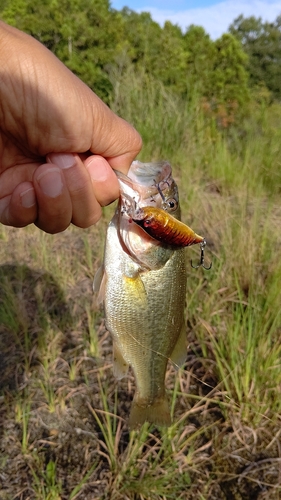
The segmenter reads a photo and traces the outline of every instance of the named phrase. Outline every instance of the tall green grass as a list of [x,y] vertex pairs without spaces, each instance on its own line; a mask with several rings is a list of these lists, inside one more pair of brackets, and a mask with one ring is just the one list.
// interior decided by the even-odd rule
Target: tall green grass
[[111,339],[104,326],[103,312],[96,306],[92,291],[93,276],[101,262],[106,226],[114,207],[107,207],[100,222],[89,230],[71,228],[57,236],[45,235],[35,228],[17,229],[0,227],[0,341],[1,345],[0,410],[1,425],[0,496],[4,500],[12,499],[85,500],[96,498],[104,500],[252,499],[264,494],[264,498],[279,498],[281,493],[280,469],[281,447],[280,419],[281,409],[281,305],[280,216],[281,107],[276,104],[269,106],[252,102],[249,116],[230,130],[221,130],[213,118],[205,116],[199,96],[191,94],[186,102],[170,94],[158,83],[146,76],[129,71],[121,76],[113,75],[115,92],[110,106],[143,134],[144,146],[139,158],[145,161],[167,159],[171,162],[180,193],[183,220],[207,238],[206,261],[214,263],[210,271],[192,269],[189,265],[200,257],[196,246],[186,250],[188,273],[186,320],[187,340],[187,361],[178,373],[169,365],[167,383],[174,422],[168,430],[146,425],[138,432],[128,432],[126,421],[134,390],[133,376],[118,383],[113,379],[111,367]]
[[191,182],[203,183],[216,182],[219,189],[223,189],[223,193],[233,193],[242,190],[244,195],[261,195],[269,196],[280,193],[281,179],[281,142],[280,107],[277,103],[268,107],[253,100],[249,108],[249,116],[240,123],[228,129],[222,129],[217,126],[216,119],[205,114],[203,102],[196,93],[190,92],[188,100],[168,92],[160,82],[155,82],[149,75],[138,73],[130,67],[124,75],[113,75],[114,91],[111,104],[112,109],[135,126],[142,136],[144,144],[140,159],[146,160],[170,159],[175,167],[179,166],[184,174],[188,176],[185,181],[186,186]]

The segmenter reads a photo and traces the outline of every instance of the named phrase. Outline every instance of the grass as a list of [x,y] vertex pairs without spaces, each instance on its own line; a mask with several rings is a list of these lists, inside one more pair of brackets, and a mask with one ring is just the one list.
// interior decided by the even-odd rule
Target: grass
[[[134,391],[133,375],[118,383],[112,378],[111,339],[105,328],[103,312],[96,306],[92,290],[93,277],[101,262],[106,225],[115,207],[107,207],[100,222],[94,228],[83,230],[72,227],[60,235],[47,235],[32,227],[21,229],[0,227],[0,404],[0,498],[4,500],[198,500],[225,500],[278,499],[281,495],[281,417],[281,391],[280,232],[280,106],[252,106],[252,115],[233,130],[220,130],[204,116],[198,100],[194,96],[187,104],[175,100],[160,87],[137,75],[124,75],[111,106],[136,126],[144,136],[144,149],[139,158],[145,160],[168,158],[171,162],[180,191],[183,220],[207,238],[206,263],[213,262],[211,271],[195,270],[188,266],[187,312],[186,316],[187,354],[185,365],[177,373],[170,364],[166,376],[174,423],[166,430],[146,425],[138,432],[128,432],[127,418]],[[186,250],[187,262],[199,259],[198,247]]]

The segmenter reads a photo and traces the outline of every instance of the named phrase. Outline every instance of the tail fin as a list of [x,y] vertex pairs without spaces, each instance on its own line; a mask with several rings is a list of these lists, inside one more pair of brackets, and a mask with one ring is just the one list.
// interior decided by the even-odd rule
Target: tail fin
[[136,394],[132,404],[128,425],[131,430],[140,428],[145,422],[153,423],[153,424],[161,426],[168,426],[172,424],[171,419],[169,406],[168,401],[166,395],[154,399],[151,403],[142,399],[138,397],[138,394]]

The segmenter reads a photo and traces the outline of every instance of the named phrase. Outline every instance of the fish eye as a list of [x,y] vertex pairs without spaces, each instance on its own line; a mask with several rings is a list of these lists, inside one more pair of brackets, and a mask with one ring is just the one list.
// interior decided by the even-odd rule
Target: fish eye
[[178,202],[173,198],[172,198],[165,200],[165,205],[168,210],[170,211],[174,211],[176,210],[178,206]]

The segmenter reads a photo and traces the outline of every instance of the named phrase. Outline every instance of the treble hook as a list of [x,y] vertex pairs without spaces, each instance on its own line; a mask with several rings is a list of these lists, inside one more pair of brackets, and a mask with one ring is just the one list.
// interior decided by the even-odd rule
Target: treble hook
[[194,266],[191,259],[191,267],[195,269],[196,269],[202,266],[205,270],[210,270],[212,266],[212,262],[211,262],[209,267],[206,267],[204,264],[204,250],[207,243],[205,239],[200,243],[201,254],[200,259],[200,260],[199,264],[196,266]]

